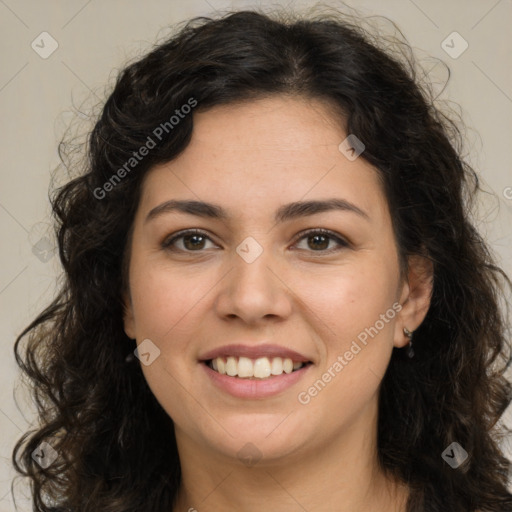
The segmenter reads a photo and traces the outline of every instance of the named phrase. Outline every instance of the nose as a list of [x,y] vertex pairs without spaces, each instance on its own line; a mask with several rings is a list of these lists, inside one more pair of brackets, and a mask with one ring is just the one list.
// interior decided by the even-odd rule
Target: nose
[[238,318],[248,324],[256,324],[270,318],[283,320],[291,314],[293,295],[291,289],[287,286],[285,276],[279,271],[281,267],[268,249],[265,249],[254,261],[249,262],[234,252],[232,260],[234,266],[221,282],[218,294],[215,303],[216,313],[223,318]]

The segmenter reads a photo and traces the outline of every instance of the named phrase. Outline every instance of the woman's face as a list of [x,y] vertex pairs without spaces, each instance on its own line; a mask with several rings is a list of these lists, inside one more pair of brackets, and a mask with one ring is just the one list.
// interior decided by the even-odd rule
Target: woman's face
[[[153,393],[174,422],[179,447],[184,451],[195,449],[218,458],[262,457],[267,461],[318,451],[356,427],[363,437],[375,427],[378,389],[394,346],[401,347],[408,343],[402,328],[416,329],[423,317],[410,283],[400,281],[398,256],[387,202],[375,170],[368,162],[338,148],[346,136],[327,104],[282,96],[195,112],[192,142],[177,159],[152,169],[146,176],[134,224],[129,273],[130,297],[126,299],[125,332],[140,345],[142,370]],[[175,233],[191,229],[200,230],[200,234],[186,233],[171,241]],[[193,206],[178,208],[169,201],[194,202]],[[293,363],[308,363],[288,374]]]

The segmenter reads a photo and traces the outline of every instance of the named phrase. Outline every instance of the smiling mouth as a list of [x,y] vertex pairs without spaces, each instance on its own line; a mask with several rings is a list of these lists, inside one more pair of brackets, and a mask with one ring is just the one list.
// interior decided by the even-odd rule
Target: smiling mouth
[[272,357],[273,358],[264,357],[253,359],[246,357],[238,357],[231,356],[227,357],[218,357],[203,362],[212,370],[222,375],[244,379],[268,379],[279,376],[283,374],[289,374],[299,370],[304,367],[313,363],[309,362],[302,362],[294,361],[290,358]]

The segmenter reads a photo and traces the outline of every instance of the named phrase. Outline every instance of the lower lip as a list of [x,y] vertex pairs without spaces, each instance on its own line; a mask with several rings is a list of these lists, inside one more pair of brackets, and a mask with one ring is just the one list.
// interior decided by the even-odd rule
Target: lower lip
[[270,397],[278,394],[288,389],[298,382],[306,373],[312,364],[309,364],[289,374],[284,373],[278,376],[275,376],[264,379],[248,379],[228,376],[221,374],[214,370],[204,363],[200,363],[205,370],[208,376],[217,387],[235,397],[249,399],[260,399]]

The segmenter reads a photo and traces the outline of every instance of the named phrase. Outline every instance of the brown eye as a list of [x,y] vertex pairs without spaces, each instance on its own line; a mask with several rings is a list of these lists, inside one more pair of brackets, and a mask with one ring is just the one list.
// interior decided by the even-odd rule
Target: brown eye
[[[205,232],[198,230],[187,230],[175,234],[165,240],[161,245],[163,249],[180,252],[199,252],[210,247],[205,246],[208,241],[214,244]],[[347,242],[331,231],[321,229],[317,229],[303,233],[299,240],[300,241],[306,240],[306,248],[299,248],[312,252],[319,252],[330,253],[349,246]]]
[[178,233],[167,239],[161,244],[163,249],[187,252],[198,252],[206,248],[205,245],[206,241],[211,241],[209,237],[203,232],[199,230],[189,230]]
[[316,234],[318,235],[309,235],[307,238],[309,246],[309,247],[314,249],[315,250],[327,249],[329,245],[329,237],[325,235],[321,234]]
[[[322,230],[312,230],[304,234],[299,240],[306,240],[307,248],[306,250],[310,250],[316,252],[332,252],[344,247],[348,247],[349,244],[338,236],[330,231],[321,229]],[[328,248],[331,242],[335,242],[335,246]]]
[[184,242],[183,243],[186,249],[191,250],[204,248],[205,237],[201,235],[197,235],[193,234],[195,235],[187,235],[182,237]]

